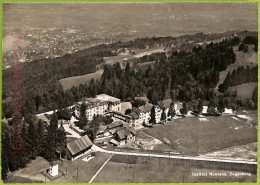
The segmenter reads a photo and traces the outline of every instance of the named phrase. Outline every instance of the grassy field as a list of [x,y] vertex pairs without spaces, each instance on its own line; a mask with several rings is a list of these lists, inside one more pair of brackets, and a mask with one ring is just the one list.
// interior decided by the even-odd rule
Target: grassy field
[[221,116],[219,117],[206,117],[207,121],[200,121],[197,117],[184,118],[175,120],[164,125],[157,126],[151,129],[144,130],[145,132],[156,138],[160,140],[168,140],[173,148],[174,148],[183,155],[196,155],[209,152],[220,149],[236,145],[240,145],[249,143],[257,140],[257,130],[255,127],[251,127],[244,124],[247,120],[239,118],[234,119],[235,116]]
[[248,48],[248,52],[238,51],[238,46],[236,46],[233,48],[236,55],[236,62],[233,64],[229,65],[227,69],[224,71],[220,72],[219,80],[219,84],[217,85],[222,84],[225,79],[229,71],[230,72],[231,72],[238,67],[241,66],[253,65],[253,66],[258,64],[258,59],[257,52],[255,52],[254,47],[255,46],[249,45]]
[[186,163],[179,161],[169,159],[153,158],[149,159],[148,157],[119,156],[116,155],[115,154],[103,169],[94,180],[93,183],[166,183],[189,182],[247,182],[256,182],[256,174],[249,174],[252,176],[243,176],[235,177],[227,176],[213,177],[214,176],[200,177],[192,176],[192,173],[205,172],[225,172],[229,175],[231,171],[216,169],[200,169],[190,166]]
[[96,80],[100,80],[103,72],[103,70],[99,70],[94,73],[87,74],[85,75],[77,76],[66,78],[59,80],[59,81],[63,88],[63,90],[66,90],[72,88],[73,86],[77,87],[81,84],[89,84],[92,79]]
[[233,91],[237,90],[237,93],[238,97],[245,98],[252,98],[253,92],[255,88],[257,85],[257,83],[255,82],[249,82],[251,83],[246,83],[239,85],[228,88]]
[[156,48],[142,49],[138,49],[134,52],[136,52],[136,55],[128,54],[120,54],[116,56],[108,57],[104,57],[104,60],[105,62],[101,64],[96,66],[97,70],[95,73],[92,73],[84,75],[77,76],[61,79],[59,81],[63,89],[63,90],[67,90],[73,87],[73,86],[77,87],[81,84],[89,84],[92,79],[96,80],[100,80],[103,72],[103,65],[112,65],[117,63],[118,62],[120,63],[122,68],[124,68],[126,64],[127,63],[122,61],[124,61],[124,59],[138,58],[143,55],[147,55],[151,54],[155,52],[158,52],[162,50],[162,48],[160,48],[154,47]]
[[134,58],[134,56],[130,54],[125,54],[127,55],[119,55],[111,57],[106,57],[104,58],[105,62],[104,64],[108,65],[112,65],[117,63],[117,62],[121,63],[124,59],[129,59]]
[[[62,176],[58,178],[53,180],[48,180],[50,179],[46,178],[46,182],[57,183],[87,183],[93,176],[103,164],[111,155],[109,154],[100,153],[96,153],[96,155],[93,159],[88,162],[86,162],[82,160],[82,159],[87,156],[83,156],[73,161],[66,160],[63,162],[59,162],[59,170],[62,170],[65,174],[66,172],[66,167],[67,169],[67,178],[64,177],[66,176]],[[13,173],[11,179],[10,177],[10,182],[14,182],[14,178],[16,179],[27,178],[26,182],[32,181],[35,182],[41,182],[39,181],[45,182],[45,178],[43,174],[42,175],[41,170],[48,168],[50,163],[41,157],[37,157],[36,159],[32,161],[24,168],[17,171]],[[78,169],[78,177],[77,174],[77,167]]]
[[257,142],[253,142],[245,145],[237,146],[230,147],[222,150],[216,151],[199,156],[201,157],[218,159],[237,160],[241,160],[241,161],[246,159],[248,161],[257,161]]

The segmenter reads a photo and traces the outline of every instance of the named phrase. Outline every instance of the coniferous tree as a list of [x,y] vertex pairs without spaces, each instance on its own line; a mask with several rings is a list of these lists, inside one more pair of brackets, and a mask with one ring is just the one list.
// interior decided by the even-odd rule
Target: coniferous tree
[[224,112],[225,104],[224,105],[224,100],[222,96],[220,96],[219,99],[218,105],[218,109],[219,113],[223,114],[221,113]]
[[81,105],[80,109],[80,113],[79,120],[76,124],[81,129],[87,125],[88,123],[88,118],[86,116],[86,108],[87,110],[86,104],[84,101]]
[[153,106],[151,110],[151,113],[149,123],[154,124],[156,123],[156,119],[155,115],[156,117],[155,112],[155,106]]
[[181,110],[180,109],[181,114],[187,114],[187,105],[185,101],[183,104],[183,106]]
[[161,115],[161,122],[165,122],[166,120],[166,116],[165,109],[164,107]]
[[255,105],[255,109],[257,109],[258,97],[258,86],[256,86],[253,92],[252,99]]
[[201,114],[203,109],[203,99],[200,99],[198,105],[198,114]]

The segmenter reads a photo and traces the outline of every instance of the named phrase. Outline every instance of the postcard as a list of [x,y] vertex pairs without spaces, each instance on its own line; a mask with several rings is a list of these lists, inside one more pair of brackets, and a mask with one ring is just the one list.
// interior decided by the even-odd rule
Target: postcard
[[258,73],[258,2],[90,2],[38,2],[4,2],[2,15],[2,75],[1,124],[1,177],[3,183],[166,183],[212,183],[257,182],[257,153]]

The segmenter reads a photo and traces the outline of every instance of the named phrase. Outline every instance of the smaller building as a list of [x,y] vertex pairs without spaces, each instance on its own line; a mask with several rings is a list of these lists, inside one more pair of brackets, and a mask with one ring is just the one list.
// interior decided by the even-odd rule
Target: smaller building
[[59,173],[59,167],[57,162],[52,162],[51,164],[50,162],[50,167],[46,170],[47,174],[51,175],[53,177],[57,176]]
[[98,131],[97,132],[97,138],[102,137],[103,137],[107,128],[107,126],[106,125],[102,125],[102,123],[99,127]]
[[120,144],[126,144],[133,143],[135,140],[135,135],[137,134],[136,130],[132,127],[128,127],[130,128],[123,128],[120,130],[116,131],[115,135],[114,137],[116,141],[120,142]]
[[116,121],[112,123],[111,122],[108,126],[107,124],[107,127],[109,130],[112,129],[119,127],[122,127],[123,125],[124,124],[120,121]]

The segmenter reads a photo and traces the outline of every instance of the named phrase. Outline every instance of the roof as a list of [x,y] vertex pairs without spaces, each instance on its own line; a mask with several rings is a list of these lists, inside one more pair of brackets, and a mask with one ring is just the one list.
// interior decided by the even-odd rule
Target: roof
[[148,105],[140,106],[139,108],[141,111],[146,112],[150,112],[153,106],[152,104],[146,104]]
[[182,106],[183,103],[181,102],[174,102],[174,104]]
[[135,112],[131,112],[130,115],[133,119],[138,119],[139,117]]
[[76,154],[89,147],[93,145],[92,141],[91,141],[87,135],[83,136],[82,137],[71,142],[67,144],[67,147],[69,151],[70,151],[72,155]]
[[120,101],[120,99],[114,97],[104,94],[99,94],[101,95],[97,95],[95,99],[99,100],[103,102],[105,101],[112,102]]
[[99,131],[97,132],[104,132],[107,128],[108,127],[104,125],[100,125],[99,127]]
[[112,144],[118,145],[121,144],[117,141],[113,139],[112,138],[109,142],[113,143]]
[[132,109],[132,105],[131,102],[121,102],[121,111],[119,112],[124,113],[126,113],[124,112],[128,109]]
[[110,129],[120,126],[121,126],[124,124],[120,121],[116,121],[112,123],[107,126],[108,129]]
[[134,135],[138,134],[137,133],[137,131],[132,127],[131,126],[128,130]]
[[170,99],[165,99],[167,100],[160,101],[158,104],[161,109],[164,108],[169,108],[172,102],[172,100]]
[[149,102],[148,98],[146,97],[135,97],[135,100],[143,100],[141,101]]
[[131,134],[131,132],[125,129],[122,130],[118,131],[117,132],[118,137],[119,135],[120,140],[122,140],[126,138],[127,136]]
[[134,107],[132,108],[132,112],[134,112],[139,116],[141,112],[142,111],[138,108]]

